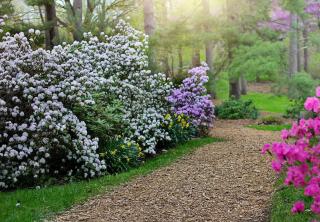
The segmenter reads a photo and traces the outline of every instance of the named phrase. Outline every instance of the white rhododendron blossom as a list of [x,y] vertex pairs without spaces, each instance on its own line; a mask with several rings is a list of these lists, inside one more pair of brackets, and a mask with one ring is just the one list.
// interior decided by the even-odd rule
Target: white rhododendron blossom
[[117,96],[119,100],[123,102],[125,113],[124,119],[128,122],[130,127],[127,139],[135,141],[139,143],[145,148],[144,152],[155,153],[155,148],[159,140],[170,140],[168,133],[160,126],[164,121],[164,116],[169,112],[168,103],[166,99],[172,88],[172,83],[166,78],[165,74],[154,74],[146,70],[148,65],[148,58],[146,52],[148,45],[147,37],[141,32],[134,29],[121,20],[116,27],[112,36],[101,35],[96,37],[89,33],[85,33],[85,40],[80,43],[76,42],[70,45],[66,45],[67,51],[73,51],[69,48],[76,48],[79,52],[88,54],[91,58],[98,73],[107,80],[104,88]]
[[[128,141],[135,141],[143,146],[145,152],[154,153],[157,143],[161,140],[170,140],[168,134],[162,126],[165,116],[170,109],[166,99],[172,88],[172,84],[164,74],[154,74],[146,70],[148,65],[148,58],[146,54],[148,40],[144,34],[132,28],[121,20],[111,36],[107,36],[102,33],[98,38],[89,33],[85,34],[85,40],[57,46],[51,51],[40,49],[33,50],[28,39],[22,33],[12,36],[8,33],[0,43],[0,189],[13,187],[28,180],[41,181],[41,177],[69,177],[74,176],[87,178],[102,175],[106,168],[106,164],[98,158],[98,139],[92,137],[88,134],[85,122],[80,121],[71,109],[77,105],[89,105],[95,103],[91,95],[101,90],[117,97],[123,104],[125,112],[124,117],[129,126],[128,132],[124,135]],[[38,30],[30,30],[30,33],[40,34]]]
[[71,109],[74,104],[92,103],[88,89],[93,90],[106,81],[96,73],[85,54],[74,57],[74,52],[70,53],[60,46],[51,51],[46,51],[42,49],[32,50],[26,37],[21,33],[13,36],[7,35],[0,44],[0,188],[14,187],[19,178],[40,178],[45,175],[73,175],[85,177],[92,177],[101,174],[106,167],[104,162],[100,161],[97,153],[98,145],[97,139],[93,139],[88,135],[85,123],[80,121],[73,113]]

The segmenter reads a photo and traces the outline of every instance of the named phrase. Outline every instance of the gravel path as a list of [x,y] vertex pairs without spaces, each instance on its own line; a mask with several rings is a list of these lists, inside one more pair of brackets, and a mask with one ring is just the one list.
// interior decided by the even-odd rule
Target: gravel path
[[114,221],[169,222],[181,221],[186,222],[192,221],[196,222],[205,221],[225,222],[237,221],[250,222],[267,221],[270,207],[270,200],[275,179],[267,161],[260,154],[260,150],[264,143],[271,142],[278,138],[277,133],[244,128],[245,121],[217,121],[211,136],[225,138],[225,142],[216,143],[208,145],[183,158],[172,165],[158,170],[146,176],[138,178],[131,182],[117,188],[113,191],[89,200],[86,204],[76,207],[56,218],[55,221],[87,221],[98,222],[103,221],[110,222]]

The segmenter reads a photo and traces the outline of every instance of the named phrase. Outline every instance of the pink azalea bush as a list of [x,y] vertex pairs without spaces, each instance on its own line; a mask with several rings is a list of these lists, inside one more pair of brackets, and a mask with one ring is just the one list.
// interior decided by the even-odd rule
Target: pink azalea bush
[[[282,140],[281,142],[275,142],[271,144],[267,144],[263,147],[262,152],[264,154],[268,152],[273,155],[272,167],[275,172],[279,173],[282,171],[286,171],[286,177],[284,182],[286,186],[293,185],[295,188],[304,189],[304,195],[312,198],[311,210],[316,214],[320,214],[320,144],[319,140],[320,132],[320,118],[318,114],[320,113],[320,87],[318,87],[316,91],[316,97],[311,97],[306,100],[304,106],[307,111],[314,113],[315,118],[305,119],[300,119],[297,123],[293,123],[291,130],[283,130],[281,134]],[[292,213],[304,212],[304,202],[302,201],[296,202],[291,210]]]

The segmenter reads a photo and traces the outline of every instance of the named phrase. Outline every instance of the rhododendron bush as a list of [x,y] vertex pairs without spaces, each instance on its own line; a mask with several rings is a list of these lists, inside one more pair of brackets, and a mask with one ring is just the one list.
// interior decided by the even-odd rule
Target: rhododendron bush
[[[320,111],[320,87],[317,87],[316,97],[312,97],[307,99],[304,105],[306,110],[313,113],[314,118],[306,119],[300,119],[297,123],[293,123],[291,130],[283,130],[281,134],[282,138],[282,142],[276,142],[272,144],[266,144],[261,152],[263,153],[269,152],[275,158],[272,162],[272,167],[278,174],[282,171],[286,171],[285,185],[293,185],[295,188],[304,190],[304,195],[312,198],[313,200],[311,207],[312,212],[320,215],[320,145],[319,141],[320,129],[320,119],[319,115]],[[305,207],[303,201],[297,201],[291,210],[294,213],[303,212]]]
[[211,99],[207,92],[206,88],[204,86],[208,81],[209,79],[207,75],[208,68],[206,64],[203,64],[202,66],[191,69],[189,72],[190,77],[184,79],[182,85],[178,88],[173,90],[167,100],[171,103],[174,114],[183,114],[189,117],[192,124],[203,129],[207,129],[211,127],[213,122],[214,114],[214,107]]
[[[155,74],[147,70],[148,63],[147,50],[147,37],[121,20],[110,37],[102,33],[99,37],[86,33],[83,41],[59,45],[52,50],[34,49],[31,44],[37,36],[31,36],[32,41],[22,33],[13,36],[6,34],[0,44],[0,189],[4,189],[19,186],[39,184],[49,178],[93,177],[116,171],[112,166],[118,165],[119,160],[112,163],[105,162],[119,157],[120,152],[122,160],[126,160],[134,153],[135,158],[142,158],[137,151],[137,147],[146,153],[154,153],[158,143],[171,140],[165,116],[173,109],[175,113],[185,114],[196,127],[208,126],[212,125],[213,107],[203,85],[207,82],[206,66],[190,70],[191,77],[185,80],[182,88],[173,90],[172,82],[163,74]],[[123,144],[135,144],[134,146],[108,147],[108,144],[116,144],[112,140],[123,141]],[[179,89],[183,95],[183,104],[173,98],[179,95]],[[38,31],[33,31],[29,34],[38,35]]]

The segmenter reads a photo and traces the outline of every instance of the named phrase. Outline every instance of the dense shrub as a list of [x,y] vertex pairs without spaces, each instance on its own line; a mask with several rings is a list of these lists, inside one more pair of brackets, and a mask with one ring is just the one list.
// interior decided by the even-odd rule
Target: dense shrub
[[[312,198],[313,200],[311,207],[312,212],[320,215],[320,182],[319,177],[320,173],[319,166],[320,163],[319,152],[320,118],[319,119],[320,107],[320,88],[317,89],[316,97],[309,97],[304,104],[305,110],[314,114],[314,118],[305,119],[295,122],[290,130],[283,130],[281,134],[282,140],[281,142],[277,142],[265,145],[262,151],[263,155],[267,152],[273,155],[272,167],[278,174],[282,171],[286,173],[285,185],[289,186],[293,186],[297,189],[304,189],[304,195]],[[299,201],[294,204],[292,211],[293,213],[302,212],[304,211],[304,202]],[[300,210],[297,210],[298,206]]]
[[113,35],[96,37],[89,33],[85,35],[86,39],[80,43],[76,42],[70,45],[65,45],[64,48],[74,52],[76,57],[78,53],[90,55],[89,56],[100,76],[106,79],[102,92],[108,95],[112,95],[122,103],[124,112],[123,116],[123,120],[128,127],[124,133],[124,137],[128,140],[135,141],[143,147],[144,152],[154,153],[158,141],[163,140],[170,140],[168,134],[161,126],[164,121],[164,116],[168,113],[169,107],[169,103],[165,100],[172,88],[172,83],[168,80],[164,74],[154,74],[147,70],[148,62],[148,58],[146,53],[147,45],[147,39],[145,35],[129,26],[125,22],[121,21],[113,31]]
[[97,90],[100,84],[106,81],[96,73],[86,55],[75,57],[61,47],[57,47],[52,51],[46,51],[42,49],[32,50],[26,37],[22,34],[17,34],[13,36],[6,36],[0,44],[0,148],[0,188],[12,187],[20,183],[21,178],[32,178],[36,181],[48,176],[71,176],[92,177],[101,174],[105,167],[105,163],[100,160],[96,151],[98,147],[98,140],[92,138],[88,135],[85,123],[80,121],[71,109],[75,105],[93,104],[89,90]]
[[291,99],[298,100],[302,100],[304,101],[307,97],[312,95],[313,93],[313,89],[315,88],[316,84],[315,80],[308,74],[306,73],[297,73],[289,80],[288,91],[288,97]]
[[[213,105],[203,86],[207,79],[204,67],[196,68],[190,71],[191,77],[183,81],[183,87],[172,92],[183,91],[184,107],[179,107],[180,103],[173,104],[167,100],[174,85],[164,74],[154,74],[147,70],[148,60],[146,53],[147,38],[121,20],[111,36],[93,36],[89,33],[85,35],[85,40],[57,46],[52,50],[33,49],[24,34],[6,35],[0,45],[0,189],[13,187],[21,185],[25,186],[42,183],[50,178],[61,179],[69,179],[75,177],[87,178],[101,175],[106,172],[113,173],[125,170],[140,163],[143,156],[141,152],[154,153],[157,146],[161,143],[179,143],[191,138],[191,130],[211,126],[213,115]],[[170,121],[164,117],[172,110],[177,112]]]
[[226,101],[219,106],[216,107],[216,116],[221,119],[257,119],[259,113],[258,112],[257,108],[256,108],[251,100],[244,101],[240,100],[237,100],[233,98],[227,101]]
[[260,124],[267,125],[279,125],[283,124],[283,120],[280,117],[276,116],[266,116],[262,118],[261,119]]
[[205,65],[188,70],[190,77],[184,79],[182,84],[179,88],[172,90],[171,94],[167,99],[171,104],[173,113],[179,114],[183,114],[187,116],[192,124],[205,130],[211,127],[213,123],[214,113],[214,107],[210,95],[207,94],[207,91],[204,85],[208,82],[208,77],[207,75],[208,67]]

